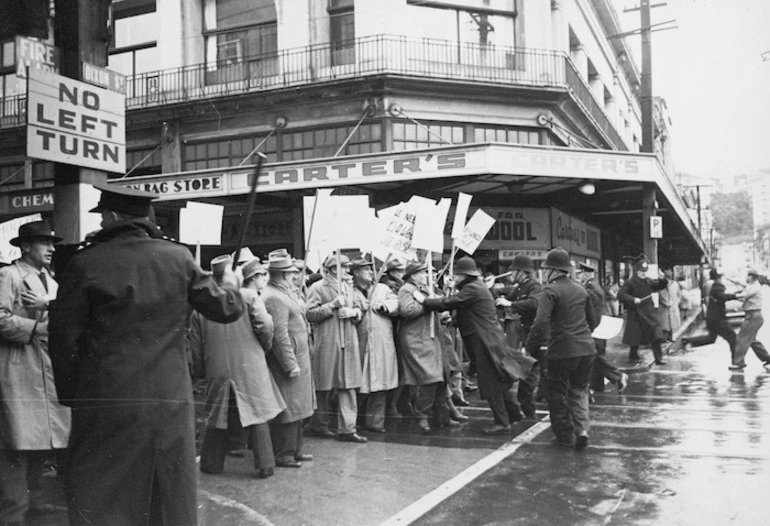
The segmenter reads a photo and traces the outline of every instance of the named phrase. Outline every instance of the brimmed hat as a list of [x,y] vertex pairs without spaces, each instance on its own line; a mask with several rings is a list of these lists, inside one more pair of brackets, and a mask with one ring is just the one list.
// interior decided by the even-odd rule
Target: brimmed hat
[[409,262],[406,266],[404,276],[405,279],[410,276],[418,272],[427,270],[427,265],[423,263],[417,262]]
[[473,276],[481,276],[481,272],[477,269],[475,261],[471,257],[465,256],[460,258],[455,262],[454,267],[454,273],[459,274]]
[[228,266],[231,266],[233,261],[232,257],[228,254],[218,256],[211,260],[210,265],[211,270],[214,274],[219,275],[223,274]]
[[752,276],[756,278],[760,276],[760,274],[757,270],[752,268],[753,269],[748,269],[747,274],[747,275]]
[[[337,263],[337,255],[333,255],[328,257],[324,263],[324,268],[329,269],[327,268],[335,267],[336,269]],[[347,266],[351,264],[349,257],[341,254],[340,259],[340,266]]]
[[642,254],[636,259],[636,270],[639,271],[643,271],[645,272],[649,270],[649,261],[646,255]]
[[244,280],[247,280],[252,277],[258,274],[267,274],[267,269],[262,265],[258,259],[255,259],[250,261],[244,265],[242,271]]
[[709,272],[709,278],[713,280],[717,279],[723,275],[715,268],[711,268]]
[[546,269],[554,269],[569,272],[573,269],[572,268],[569,255],[567,251],[559,247],[557,247],[549,251],[543,264],[542,267]]
[[151,202],[158,197],[157,194],[141,191],[126,187],[115,185],[108,185],[104,183],[92,185],[102,193],[98,205],[89,211],[93,213],[99,213],[105,211],[112,211],[138,217],[150,216],[151,210]]
[[10,240],[9,243],[15,246],[20,246],[20,243],[24,241],[29,241],[38,238],[50,240],[55,243],[63,240],[62,238],[54,235],[49,225],[46,221],[40,220],[42,221],[34,221],[20,225],[18,232],[18,236]]
[[299,270],[294,264],[293,260],[286,249],[278,249],[268,253],[268,262],[267,269],[270,271],[293,272],[298,272]]
[[[238,265],[242,265],[250,262],[255,260],[259,261],[259,258],[255,256],[252,252],[249,247],[242,247],[240,251],[237,263]],[[234,260],[235,258],[235,251],[231,255]]]
[[513,261],[508,270],[513,271],[532,271],[534,270],[532,262],[529,256],[521,254],[514,257]]
[[595,267],[589,264],[584,262],[580,262],[579,264],[578,262],[578,270],[582,272],[588,272],[592,273],[596,271]]
[[368,267],[372,267],[373,263],[363,258],[359,257],[360,258],[355,258],[351,261],[350,266],[351,264],[351,270],[355,270],[361,268]]
[[398,258],[390,259],[386,264],[386,272],[389,272],[393,270],[406,270],[406,263]]

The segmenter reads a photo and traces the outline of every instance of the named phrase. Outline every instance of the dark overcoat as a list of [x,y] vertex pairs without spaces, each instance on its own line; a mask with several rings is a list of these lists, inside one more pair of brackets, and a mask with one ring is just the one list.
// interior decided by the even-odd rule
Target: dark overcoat
[[63,403],[72,407],[72,427],[68,457],[68,502],[71,524],[135,525],[148,523],[152,509],[159,510],[164,524],[197,524],[194,412],[191,381],[186,350],[186,328],[190,306],[215,321],[230,322],[239,319],[244,308],[238,291],[218,287],[211,276],[196,265],[187,247],[161,238],[160,231],[145,218],[114,223],[96,234],[91,245],[75,254],[60,276],[60,290],[49,317],[50,350],[57,390]]
[[402,364],[402,369],[399,380],[399,385],[427,385],[444,381],[444,356],[442,346],[442,340],[440,319],[438,313],[429,311],[414,298],[414,292],[418,290],[427,295],[427,289],[420,289],[413,283],[407,282],[399,289],[398,296],[400,319],[396,336],[396,344],[401,354]]
[[[653,280],[649,278],[641,278],[637,275],[627,279],[618,292],[618,299],[626,306],[627,317],[623,340],[624,344],[633,346],[646,345],[654,340],[663,341],[665,337],[659,324],[656,308],[650,295],[654,292],[666,288],[668,280],[664,279]],[[634,298],[645,298],[637,306],[634,302]]]
[[505,393],[511,386],[514,381],[527,377],[536,362],[533,358],[524,356],[506,345],[503,331],[498,321],[494,298],[484,283],[476,277],[471,277],[457,284],[457,294],[438,298],[427,298],[423,304],[427,310],[456,310],[455,319],[465,346],[476,358],[479,391],[482,399],[488,399]]
[[[292,423],[312,416],[316,405],[315,391],[313,385],[310,355],[308,326],[305,317],[305,305],[300,296],[285,285],[270,282],[262,292],[262,298],[268,311],[273,318],[274,326],[272,347],[267,356],[267,362],[286,404],[286,410],[278,416],[277,423]],[[298,366],[301,374],[293,379],[288,374]]]

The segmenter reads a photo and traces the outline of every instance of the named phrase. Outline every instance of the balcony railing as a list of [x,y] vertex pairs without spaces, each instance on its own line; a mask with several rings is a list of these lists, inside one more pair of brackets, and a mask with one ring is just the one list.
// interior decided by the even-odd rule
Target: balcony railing
[[26,95],[18,95],[0,100],[0,129],[16,127],[26,124]]
[[[627,148],[584,80],[580,77],[570,59],[559,51],[522,49],[401,36],[378,35],[348,41],[291,49],[219,63],[198,64],[172,69],[139,74],[127,79],[127,110],[137,109],[309,84],[337,79],[389,74],[523,86],[567,89],[595,122],[615,148],[623,150]],[[17,125],[25,121],[23,116]]]

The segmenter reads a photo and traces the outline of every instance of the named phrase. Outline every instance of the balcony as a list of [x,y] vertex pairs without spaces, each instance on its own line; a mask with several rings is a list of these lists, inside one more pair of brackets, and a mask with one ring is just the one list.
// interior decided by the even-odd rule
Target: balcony
[[[566,55],[555,51],[510,48],[390,35],[379,35],[347,41],[285,50],[270,54],[208,64],[200,64],[136,75],[127,79],[127,111],[303,85],[333,80],[389,74],[468,81],[512,86],[554,88],[566,91],[603,134],[608,143],[618,150],[628,150],[627,146],[584,80]],[[4,101],[0,112],[0,127],[22,126],[25,120],[25,101],[17,98]]]

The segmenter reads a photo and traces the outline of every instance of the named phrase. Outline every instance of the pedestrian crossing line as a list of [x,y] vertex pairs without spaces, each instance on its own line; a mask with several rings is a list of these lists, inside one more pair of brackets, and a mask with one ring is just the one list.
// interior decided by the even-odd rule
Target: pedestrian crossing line
[[[636,402],[636,403],[617,405],[591,404],[592,411],[605,410],[625,410],[629,409],[636,410],[652,410],[670,412],[683,412],[708,413],[718,415],[724,414],[731,415],[735,415],[735,408],[727,407],[723,408],[691,406],[683,405],[664,405],[657,403],[644,404]],[[765,411],[753,409],[747,409],[746,413],[757,417],[766,416],[770,416],[770,411]],[[750,400],[734,400],[735,403],[739,403],[750,402]]]
[[595,420],[591,419],[591,429],[599,427],[604,428],[629,429],[653,429],[657,431],[671,431],[694,432],[707,432],[724,434],[725,433],[741,434],[760,435],[770,435],[770,430],[761,430],[742,428],[707,427],[689,426],[680,426],[643,425],[620,423]]
[[[586,451],[626,452],[633,453],[651,453],[659,455],[670,455],[691,456],[730,459],[743,460],[758,460],[765,461],[770,460],[770,454],[765,454],[750,452],[722,451],[715,451],[712,449],[703,449],[683,448],[672,446],[647,447],[641,446],[597,445],[596,442],[592,442]],[[531,446],[536,446],[554,448],[549,442],[538,442],[531,442]]]
[[249,524],[253,524],[257,526],[276,526],[271,521],[251,508],[241,503],[206,491],[198,488],[198,493],[208,499],[221,506],[235,509],[244,515],[244,518],[250,521]]
[[513,454],[523,445],[531,442],[541,433],[550,428],[549,417],[545,418],[457,475],[425,495],[382,523],[381,526],[409,525],[466,486],[476,478],[488,471]]

